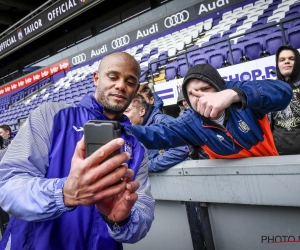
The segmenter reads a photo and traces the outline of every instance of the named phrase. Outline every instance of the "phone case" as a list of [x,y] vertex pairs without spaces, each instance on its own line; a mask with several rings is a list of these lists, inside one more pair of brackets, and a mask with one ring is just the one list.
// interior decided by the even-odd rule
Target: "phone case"
[[[119,138],[121,134],[121,131],[119,122],[115,121],[103,120],[89,120],[84,126],[85,145],[86,149],[86,157],[90,156],[93,153],[101,147],[106,144],[112,140],[116,138]],[[120,150],[117,150],[104,160],[106,160],[110,158],[115,155],[120,153]]]

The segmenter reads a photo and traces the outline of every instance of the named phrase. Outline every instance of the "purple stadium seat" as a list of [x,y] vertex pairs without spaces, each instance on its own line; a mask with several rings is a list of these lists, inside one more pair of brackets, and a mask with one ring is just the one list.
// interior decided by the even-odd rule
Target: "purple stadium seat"
[[246,36],[241,37],[237,39],[237,44],[243,43],[248,41],[251,40],[252,37],[250,35],[246,35]]
[[203,53],[202,55],[198,55],[193,57],[192,60],[193,58],[193,62],[192,64],[193,66],[199,64],[203,64],[207,63],[207,59],[205,55]]
[[[85,89],[80,90],[81,95],[86,95],[88,91],[89,90],[85,88]],[[65,97],[64,95],[63,97]],[[60,95],[60,97],[61,97],[61,96]]]
[[300,6],[300,2],[297,2],[291,5],[290,6],[290,10],[296,7]]
[[150,52],[150,56],[151,56],[158,53],[158,48],[152,48]]
[[296,26],[296,27],[289,29],[287,33],[288,34],[288,38],[289,44],[295,48],[300,48],[300,26]]
[[237,22],[241,22],[247,19],[247,16],[243,16],[239,18],[238,17]]
[[237,22],[231,25],[230,28],[231,29],[237,28],[238,27],[242,25],[243,23],[243,21],[237,21]]
[[261,18],[263,19],[259,19],[258,21],[252,23],[252,28],[259,28],[263,26],[267,23],[267,18]]
[[142,53],[143,49],[143,47],[141,47],[137,49],[136,54]]
[[167,80],[171,80],[175,79],[175,78],[177,74],[178,68],[178,64],[177,62],[173,62],[171,63],[170,63],[166,66],[165,71],[165,77]]
[[300,19],[298,20],[299,19],[295,20],[294,19],[293,25],[294,27],[300,25]]
[[148,61],[149,57],[150,59],[150,54],[144,54],[141,59],[140,63],[142,63]]
[[139,82],[145,82],[147,75],[147,73],[145,73],[148,69],[148,67],[144,67],[142,68],[141,69],[141,79],[140,77]]
[[253,60],[260,58],[261,52],[262,54],[263,48],[262,39],[260,38],[254,38],[249,41],[244,43],[244,54],[248,59]]
[[[228,47],[228,42],[226,41],[222,42],[221,42],[217,44],[218,49],[227,49]],[[234,40],[230,40],[230,44],[233,45],[234,44]]]
[[293,17],[299,16],[299,15],[298,11],[297,11],[291,10],[293,11],[289,11],[284,15],[286,16],[279,21],[284,21],[289,19]]
[[237,28],[232,28],[234,29],[230,29],[226,31],[224,31],[222,37],[224,38],[225,37],[229,37],[229,35],[235,33]]
[[[286,23],[283,23],[284,28],[287,29],[293,28],[295,25],[294,24],[294,20],[291,21]],[[283,19],[280,20],[283,21]]]
[[153,59],[149,62],[153,64],[151,64],[151,69],[152,73],[155,73],[156,72],[158,68],[158,64],[160,64],[156,61],[159,59]]
[[279,3],[275,2],[274,2],[270,4],[269,3],[268,10],[272,9],[273,10],[277,9]]
[[[184,77],[185,76],[187,71],[189,67],[188,68],[186,61],[187,63],[186,58],[184,54],[183,55],[179,55],[177,59],[178,67],[178,74],[182,77]],[[191,64],[189,59],[190,57],[190,55],[187,55],[189,65],[190,64]]]
[[243,48],[242,50],[243,43],[240,44],[232,45],[231,48],[232,50],[233,62],[232,62],[229,49],[227,51],[226,49],[225,58],[230,64],[233,64],[234,61],[234,64],[239,64],[243,57]]
[[163,52],[161,52],[158,58],[160,60],[164,59],[166,60],[161,61],[157,63],[159,63],[159,65],[165,65],[167,63],[167,59],[164,58],[167,58],[168,56],[168,52],[166,51]]
[[65,96],[66,99],[71,99],[72,98],[72,94],[71,93],[67,93]]
[[273,9],[266,9],[265,11],[264,9],[263,16],[268,16],[269,17],[273,15]]
[[[201,47],[201,53],[204,54],[206,53],[214,50],[217,49],[217,46],[216,45],[207,46],[207,45],[210,45],[211,44],[211,42],[206,42],[201,45],[202,47]],[[202,48],[203,46],[207,46],[207,47]]]
[[212,35],[209,39],[209,41],[215,41],[219,39],[220,39],[221,35],[222,34],[218,33],[214,35]]
[[[276,26],[271,29],[271,33],[280,32],[281,32],[281,27],[280,26]],[[288,39],[288,34],[287,36],[288,29],[284,28],[286,39]]]
[[221,20],[221,17],[217,17],[213,19],[213,26],[214,26],[218,25]]
[[87,94],[89,95],[93,95],[95,91],[90,89],[89,89]]
[[[192,48],[197,50],[189,51],[188,50],[187,56],[188,54],[188,59],[190,63],[191,66],[193,63],[193,57],[201,55],[202,51],[201,53],[201,49],[198,48],[198,46],[192,46],[195,48]],[[196,49],[197,48],[199,49]]]
[[267,29],[266,30],[262,30],[257,32],[253,35],[253,38],[261,38],[261,42],[263,46],[263,48],[264,50],[266,46],[265,45],[265,39],[267,35],[271,34],[271,30]]
[[216,50],[206,54],[206,57],[209,64],[210,64],[217,69],[222,67],[222,66],[224,62],[224,52],[221,48],[220,50]]
[[188,67],[185,61],[180,61],[182,62],[178,63],[178,73],[180,77],[184,77],[186,74],[188,70]]
[[200,55],[201,53],[201,49],[196,45],[197,46],[193,46],[189,48],[188,49],[188,54],[187,52],[188,57],[190,57],[194,55]]

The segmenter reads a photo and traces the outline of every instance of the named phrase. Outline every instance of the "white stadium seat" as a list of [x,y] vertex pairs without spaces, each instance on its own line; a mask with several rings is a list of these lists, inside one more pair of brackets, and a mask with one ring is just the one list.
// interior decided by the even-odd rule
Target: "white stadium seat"
[[185,47],[185,43],[183,41],[179,41],[176,43],[176,47],[177,51],[180,51],[184,49]]
[[184,38],[184,43],[187,45],[192,43],[193,37],[190,35],[186,35]]
[[226,19],[228,17],[232,15],[232,11],[230,11],[223,13],[222,18],[222,19]]
[[249,3],[251,4],[248,4],[243,7],[243,11],[247,11],[249,8],[253,7],[253,3]]
[[149,64],[148,61],[144,61],[146,62],[142,62],[140,65],[140,68],[148,67]]
[[192,30],[191,31],[191,35],[193,39],[194,39],[198,38],[199,34],[199,30],[198,29],[194,29]]
[[204,28],[203,26],[204,30],[206,30],[206,31],[211,29],[212,28],[213,20],[212,18],[208,19],[204,22]]
[[255,4],[256,5],[258,5],[262,3],[266,3],[265,2],[264,0],[258,0],[260,1],[256,1]]
[[204,27],[204,23],[202,22],[198,23],[195,25],[196,30],[197,28],[200,34],[201,32],[202,34]]
[[284,13],[289,10],[289,5],[287,6],[283,6],[273,11],[273,15],[277,14],[278,13]]
[[172,47],[168,49],[168,56],[171,57],[175,56],[177,52],[177,49],[174,47]]
[[242,7],[237,7],[239,8],[235,8],[232,12],[233,13],[241,12],[242,11]]
[[280,21],[280,19],[284,18],[285,14],[284,12],[280,12],[275,14],[274,15],[269,17],[267,21],[268,23],[271,22],[275,21],[276,22]]
[[252,23],[257,21],[258,20],[258,16],[253,16],[255,17],[247,18],[248,19],[244,20],[243,25],[251,24],[250,25],[251,27]]

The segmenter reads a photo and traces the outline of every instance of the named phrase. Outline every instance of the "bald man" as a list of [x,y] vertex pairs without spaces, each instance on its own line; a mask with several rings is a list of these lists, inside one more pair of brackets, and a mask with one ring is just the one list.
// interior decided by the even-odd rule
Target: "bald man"
[[[119,121],[122,127],[131,125],[128,118],[122,114],[128,106],[139,87],[140,69],[135,59],[126,53],[114,53],[104,58],[99,66],[98,72],[94,72],[94,82],[96,89],[94,96],[84,96],[78,105],[71,105],[60,103],[45,103],[31,113],[8,149],[0,165],[0,206],[7,212],[13,215],[0,244],[0,249],[40,249],[55,250],[86,249],[117,250],[122,249],[122,242],[134,243],[143,238],[149,230],[154,217],[154,201],[151,195],[148,177],[147,156],[145,150],[133,136],[129,135],[122,129],[121,138],[113,140],[100,148],[90,156],[85,159],[85,147],[82,128],[88,120],[110,120]],[[122,153],[104,161],[106,157],[118,148]]]

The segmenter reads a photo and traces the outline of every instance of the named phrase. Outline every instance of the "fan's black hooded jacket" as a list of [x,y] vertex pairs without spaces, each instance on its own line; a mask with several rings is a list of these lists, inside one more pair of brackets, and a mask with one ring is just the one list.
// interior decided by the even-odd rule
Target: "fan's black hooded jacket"
[[[288,83],[292,88],[293,92],[293,96],[291,101],[287,108],[282,111],[272,112],[272,124],[274,141],[279,154],[281,155],[296,154],[300,154],[300,55],[297,49],[289,46],[281,46],[278,50],[276,54],[276,66],[277,78]],[[280,72],[278,65],[278,61],[279,55],[283,50],[290,50],[294,52],[295,58],[293,70],[288,80],[285,80],[285,78]]]

